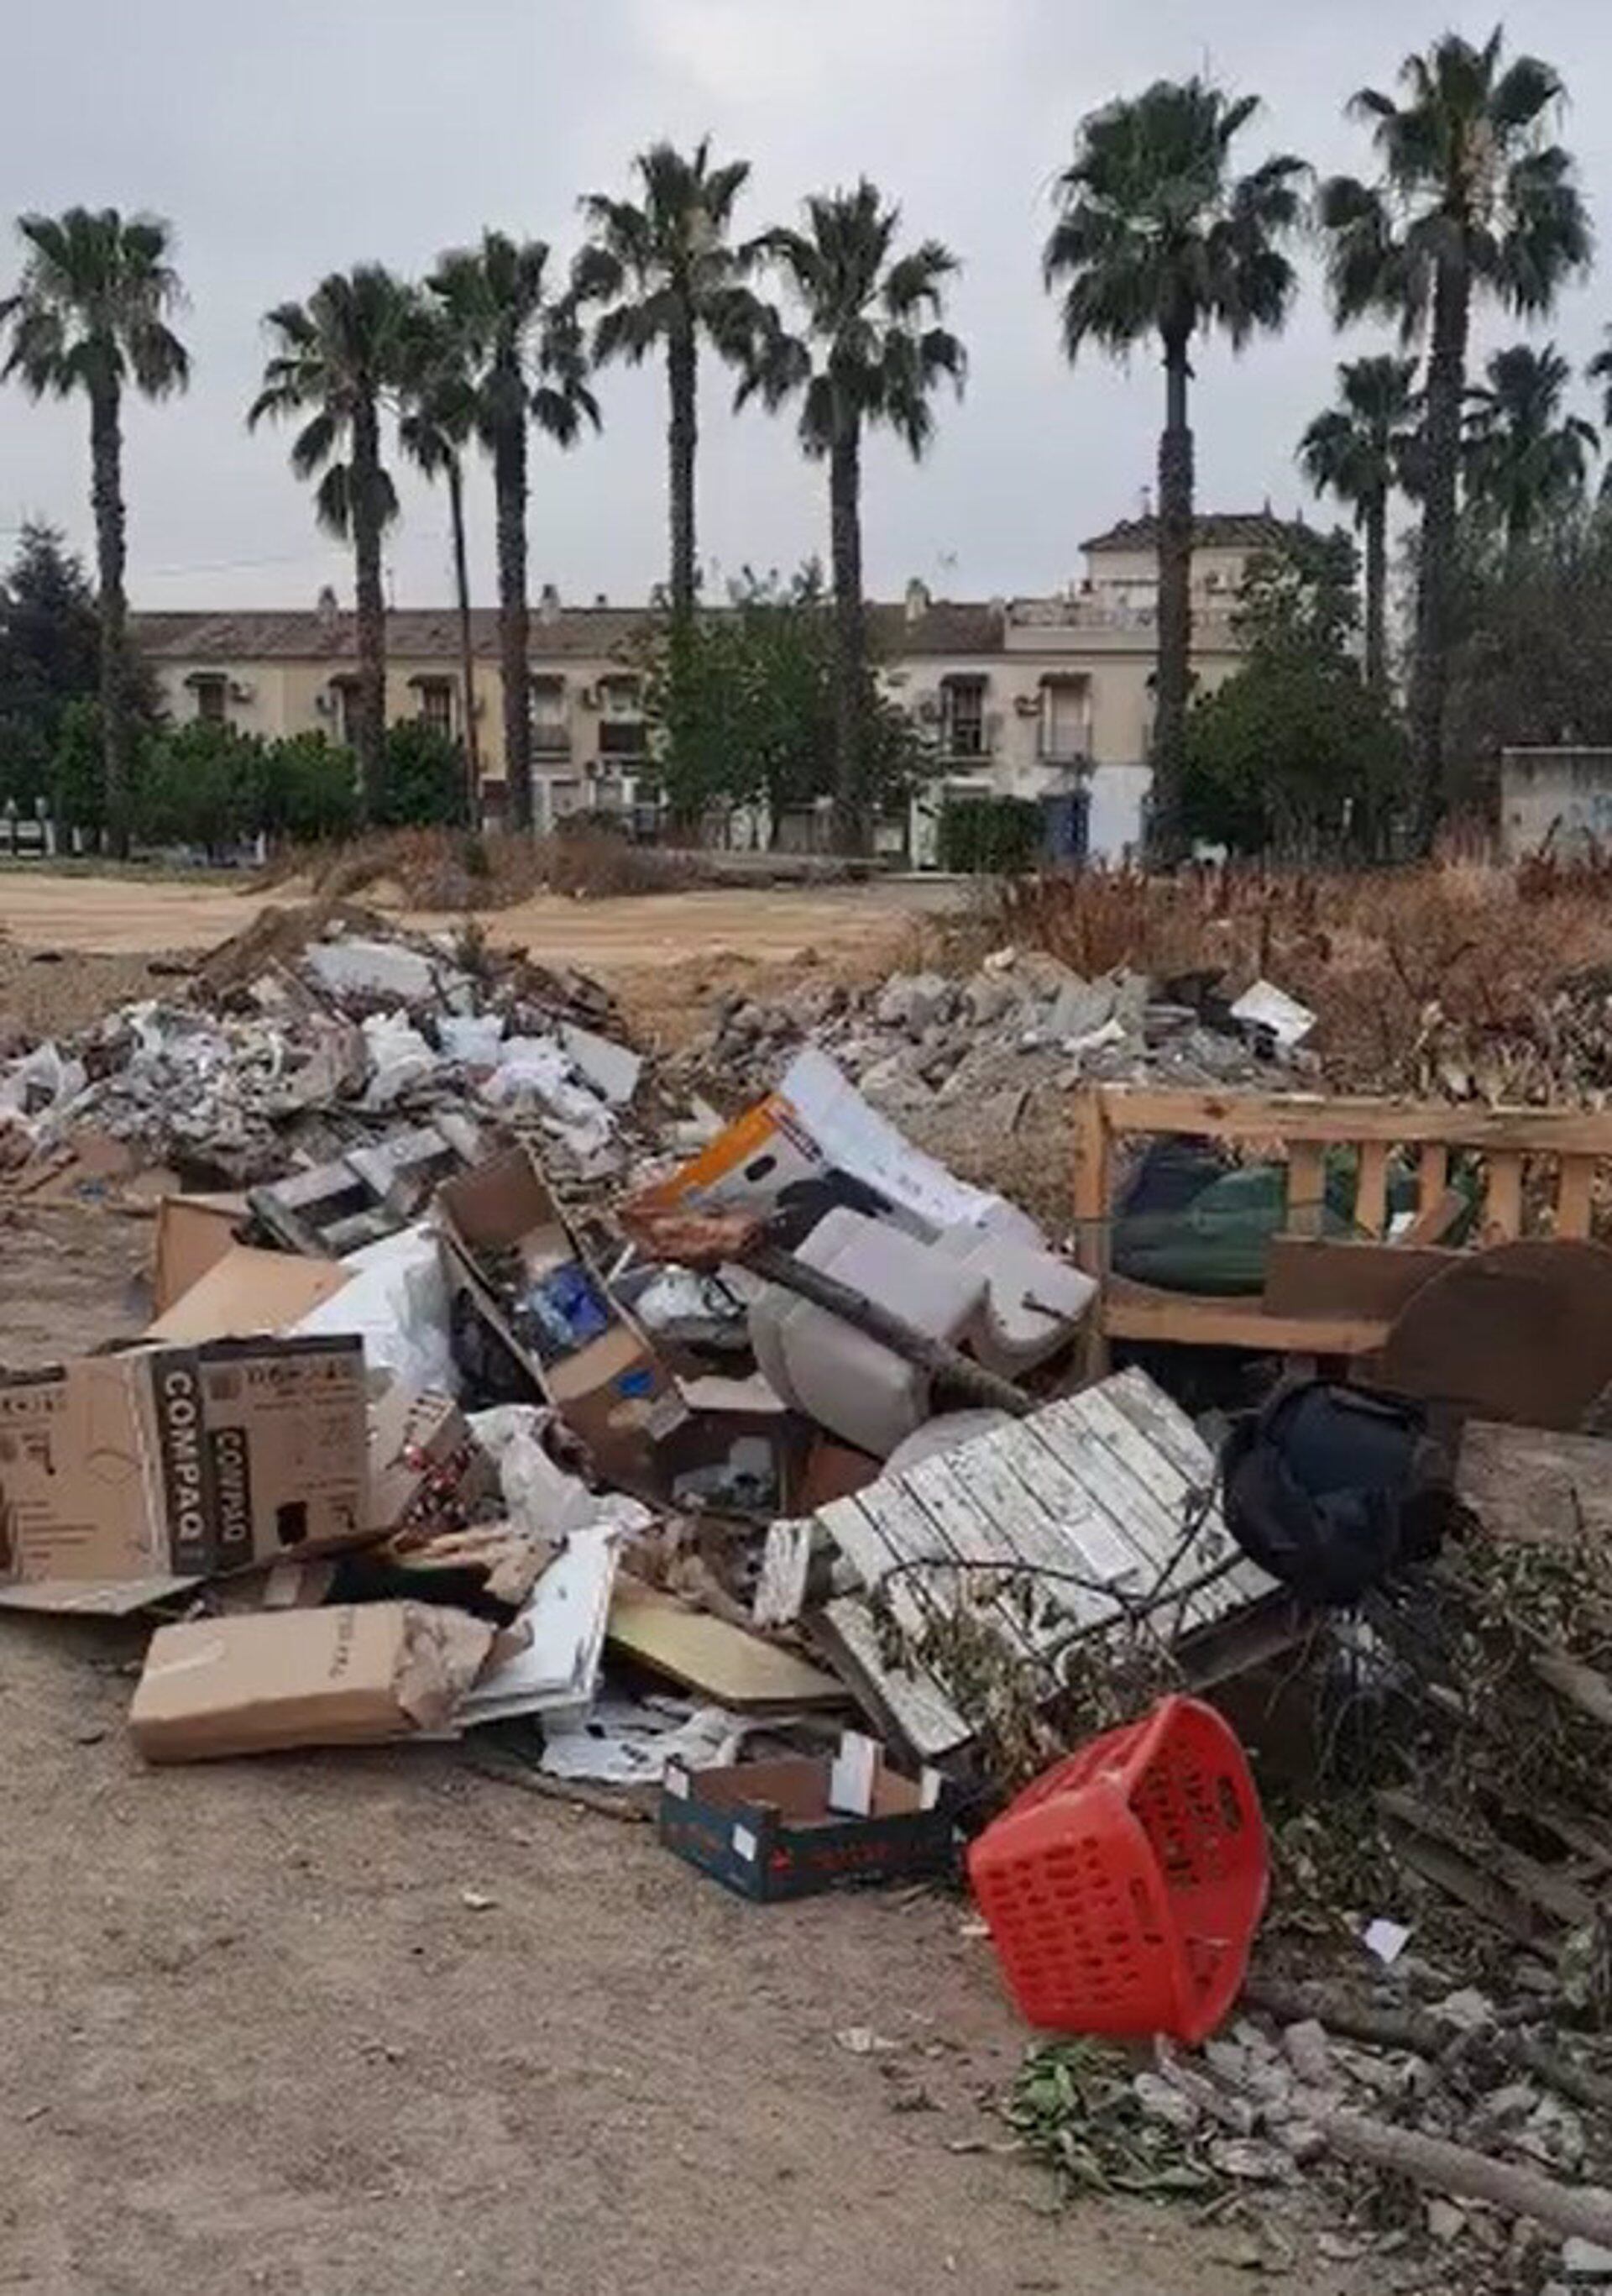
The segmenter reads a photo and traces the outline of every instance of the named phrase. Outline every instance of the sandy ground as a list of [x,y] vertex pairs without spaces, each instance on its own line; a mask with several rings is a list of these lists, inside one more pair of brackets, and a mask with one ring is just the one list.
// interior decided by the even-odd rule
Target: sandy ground
[[[785,888],[718,890],[588,900],[543,895],[480,919],[495,941],[525,944],[535,956],[602,970],[725,950],[766,960],[863,941],[871,935],[897,940],[914,916],[934,909],[937,892],[921,884],[881,884],[805,890]],[[243,928],[264,906],[297,898],[284,890],[267,896],[169,880],[82,877],[20,871],[0,873],[0,931],[20,947],[118,954],[204,949]],[[456,923],[454,917],[413,916],[406,921],[430,928]]]

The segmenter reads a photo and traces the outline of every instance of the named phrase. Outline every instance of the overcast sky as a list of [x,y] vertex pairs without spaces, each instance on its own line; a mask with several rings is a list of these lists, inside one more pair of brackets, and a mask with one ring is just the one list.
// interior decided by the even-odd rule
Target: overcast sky
[[[327,579],[350,600],[350,562],[315,529],[309,496],[286,469],[284,433],[242,425],[263,357],[262,311],[360,258],[414,273],[490,224],[574,251],[580,191],[626,188],[631,154],[654,138],[713,136],[718,152],[754,162],[741,227],[791,217],[802,194],[871,175],[919,235],[939,234],[963,260],[950,313],[971,358],[964,401],[941,405],[937,440],[920,467],[886,441],[865,456],[865,548],[870,587],[890,594],[912,573],[952,597],[1043,591],[1078,572],[1080,538],[1137,508],[1151,477],[1163,384],[1154,358],[1065,366],[1038,269],[1052,181],[1085,110],[1158,77],[1206,70],[1267,105],[1241,142],[1245,164],[1280,146],[1330,171],[1368,165],[1363,134],[1339,116],[1343,97],[1451,25],[1481,37],[1493,8],[1374,0],[1329,10],[1281,0],[4,0],[7,120],[0,148],[0,216],[78,202],[152,208],[175,224],[195,374],[188,399],[133,413],[127,442],[132,596],[143,606],[309,603]],[[536,444],[530,520],[533,586],[552,578],[568,600],[641,601],[666,565],[663,376],[651,368],[602,377],[603,435],[567,454]],[[1299,506],[1292,443],[1330,392],[1334,361],[1373,346],[1370,330],[1334,336],[1310,258],[1289,331],[1234,360],[1222,346],[1200,352],[1194,407],[1200,507]],[[789,568],[827,542],[824,474],[801,461],[789,421],[729,410],[728,379],[707,371],[699,472],[700,550],[721,579],[745,563]],[[1510,39],[1555,63],[1574,99],[1563,124],[1612,263],[1612,25],[1605,0],[1533,0],[1510,15]],[[0,391],[0,552],[23,517],[44,514],[88,545],[86,420],[81,406],[34,407],[15,387]],[[416,480],[403,479],[404,517],[387,545],[393,602],[433,604],[450,596],[445,504]],[[1606,270],[1566,299],[1548,331],[1581,365],[1612,316]],[[491,504],[481,472],[471,493],[473,581],[492,596]],[[1516,331],[1485,317],[1479,348]]]

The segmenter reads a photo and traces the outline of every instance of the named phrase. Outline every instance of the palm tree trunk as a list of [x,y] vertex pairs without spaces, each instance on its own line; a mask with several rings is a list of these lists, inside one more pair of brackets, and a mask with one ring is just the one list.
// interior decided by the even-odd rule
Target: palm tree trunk
[[856,416],[842,415],[830,452],[831,548],[835,612],[834,709],[834,832],[837,849],[854,854],[870,849],[870,823],[863,752],[863,685],[865,674],[865,637],[863,605],[860,516],[860,438]]
[[1188,420],[1189,332],[1173,332],[1166,336],[1166,416],[1159,444],[1158,467],[1159,512],[1158,635],[1152,797],[1149,840],[1154,862],[1171,866],[1183,856],[1182,811],[1191,646],[1191,577],[1193,507],[1193,440]]
[[450,515],[459,634],[461,680],[467,785],[467,823],[473,830],[480,824],[480,766],[474,679],[473,652],[463,501],[462,472],[459,455],[450,454],[446,465]]
[[363,816],[366,824],[380,817],[384,783],[386,652],[384,601],[381,577],[381,533],[380,439],[377,410],[372,399],[360,399],[354,412],[352,429],[352,522],[355,554],[356,629],[358,660],[356,731]]
[[695,471],[697,443],[698,356],[692,328],[674,330],[667,343],[670,556],[670,596],[674,624],[684,627],[693,614],[696,593],[696,534]]
[[529,831],[534,822],[528,688],[528,616],[527,593],[527,441],[523,414],[500,422],[494,446],[494,472],[496,504],[496,539],[500,608],[500,650],[509,818],[511,827]]
[[125,591],[126,520],[121,488],[120,397],[115,383],[91,393],[92,496],[98,562],[100,627],[100,698],[103,760],[103,807],[107,842],[113,856],[126,858],[129,849],[129,740],[125,671],[127,604]]
[[1469,303],[1469,279],[1463,262],[1441,263],[1436,279],[1426,395],[1425,496],[1421,525],[1416,623],[1416,645],[1410,710],[1414,791],[1416,849],[1424,855],[1430,850],[1446,797],[1444,734],[1450,633],[1450,604],[1461,453],[1461,429]]
[[1362,509],[1365,539],[1364,563],[1365,595],[1365,673],[1368,685],[1378,693],[1387,692],[1386,591],[1387,492],[1379,488],[1368,496]]

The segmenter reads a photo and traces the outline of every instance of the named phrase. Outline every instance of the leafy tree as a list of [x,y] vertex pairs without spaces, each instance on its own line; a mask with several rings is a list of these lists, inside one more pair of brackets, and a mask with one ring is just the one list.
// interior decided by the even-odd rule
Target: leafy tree
[[443,478],[448,495],[459,636],[461,684],[467,775],[467,802],[471,818],[479,813],[481,779],[463,496],[463,452],[476,430],[477,403],[471,371],[471,347],[467,330],[440,304],[421,301],[414,312],[406,348],[403,403],[398,428],[400,447],[428,479]]
[[478,246],[445,253],[428,283],[465,344],[478,435],[491,455],[495,498],[502,684],[510,816],[515,827],[528,828],[533,816],[528,652],[529,627],[527,567],[528,421],[563,447],[575,444],[585,422],[599,428],[599,409],[588,385],[586,345],[574,298],[551,293],[547,281],[550,250],[542,241],[516,242],[499,232],[487,231]]
[[464,824],[468,818],[463,754],[456,742],[421,719],[403,719],[387,729],[382,791],[376,816],[379,825]]
[[1414,453],[1416,400],[1413,360],[1379,354],[1338,365],[1338,404],[1313,419],[1301,440],[1297,456],[1305,476],[1318,493],[1330,493],[1352,507],[1364,539],[1366,676],[1371,685],[1381,691],[1387,685],[1386,601],[1387,511],[1392,490],[1406,484]]
[[1278,549],[1259,553],[1248,563],[1238,609],[1238,635],[1248,650],[1244,666],[1190,712],[1183,818],[1190,834],[1243,852],[1272,851],[1291,857],[1330,857],[1346,846],[1363,852],[1383,849],[1401,783],[1403,737],[1381,693],[1363,682],[1353,650],[1359,618],[1354,545],[1345,529],[1327,536],[1294,527]]
[[1451,755],[1465,770],[1451,794],[1470,804],[1492,798],[1502,749],[1512,745],[1612,746],[1612,521],[1586,505],[1541,523],[1510,551],[1483,521],[1464,521],[1458,540],[1449,711]]
[[1469,390],[1465,448],[1469,501],[1478,512],[1496,521],[1512,553],[1545,520],[1576,506],[1584,497],[1591,461],[1600,448],[1595,426],[1579,416],[1563,414],[1562,400],[1573,370],[1552,344],[1538,349],[1521,342],[1498,351],[1486,363],[1487,383]]
[[1485,293],[1505,308],[1531,316],[1549,311],[1561,285],[1588,262],[1592,235],[1569,152],[1544,138],[1544,121],[1563,95],[1560,79],[1550,65],[1526,54],[1502,64],[1503,31],[1498,27],[1480,47],[1450,33],[1401,66],[1404,102],[1370,86],[1354,97],[1349,110],[1371,124],[1381,170],[1376,185],[1338,176],[1322,186],[1318,213],[1329,238],[1329,279],[1338,324],[1377,311],[1395,319],[1405,344],[1428,338],[1411,731],[1417,775],[1418,844],[1429,847],[1444,797],[1444,716],[1452,634],[1451,613],[1469,320],[1475,298]]
[[941,324],[945,283],[957,268],[957,259],[939,241],[927,240],[905,254],[894,251],[902,216],[865,177],[853,191],[815,196],[806,203],[806,228],[770,230],[757,244],[779,273],[798,315],[799,331],[792,333],[774,310],[763,313],[753,325],[739,402],[757,392],[770,408],[800,398],[799,438],[807,456],[829,462],[831,562],[836,634],[834,791],[837,838],[847,850],[865,851],[870,838],[874,758],[862,566],[861,453],[865,429],[888,426],[917,458],[934,431],[932,398],[943,378],[961,389],[966,358],[960,340]]
[[168,731],[153,742],[143,775],[136,810],[136,824],[143,837],[158,844],[200,847],[210,859],[253,836],[260,825],[264,804],[265,752],[261,740],[227,725],[195,718]]
[[[837,649],[833,614],[814,562],[786,582],[749,570],[731,586],[726,608],[702,611],[681,638],[674,623],[664,625],[651,646],[644,703],[662,757],[667,796],[678,819],[695,825],[710,808],[765,804],[775,832],[784,811],[812,806],[834,788]],[[870,672],[862,700],[862,743],[872,802],[885,804],[903,794],[916,767],[915,735],[906,715],[879,693]]]
[[1089,343],[1123,357],[1138,343],[1158,338],[1166,371],[1166,414],[1158,462],[1159,517],[1157,709],[1150,839],[1161,860],[1179,858],[1182,842],[1181,808],[1191,638],[1191,591],[1194,480],[1188,398],[1193,339],[1200,332],[1221,329],[1240,349],[1256,331],[1280,330],[1293,299],[1297,276],[1281,247],[1299,221],[1304,164],[1290,154],[1272,156],[1245,176],[1232,174],[1232,146],[1259,106],[1196,78],[1183,83],[1162,82],[1087,115],[1078,134],[1075,160],[1058,180],[1059,218],[1044,250],[1048,289],[1062,289],[1062,340],[1072,363]]
[[[1612,431],[1612,329],[1608,329],[1608,344],[1590,361],[1585,370],[1586,379],[1603,384],[1602,419],[1604,428]],[[1601,493],[1603,501],[1612,495],[1612,459],[1609,459],[1602,476]]]
[[327,531],[352,542],[355,562],[358,660],[357,744],[365,814],[374,814],[381,788],[385,724],[386,640],[380,537],[398,511],[395,487],[381,460],[380,414],[405,382],[413,308],[412,291],[383,266],[371,264],[326,276],[304,303],[285,302],[267,313],[266,324],[276,348],[266,365],[262,388],[248,413],[250,427],[266,418],[308,417],[290,448],[291,468],[300,480],[323,472],[315,496],[316,516]]
[[0,377],[17,379],[35,398],[83,394],[88,401],[100,609],[100,698],[105,796],[102,809],[116,851],[127,850],[132,735],[128,706],[125,582],[127,517],[122,479],[122,402],[126,388],[156,399],[184,388],[189,375],[188,354],[168,322],[182,291],[173,265],[171,228],[158,217],[75,207],[55,217],[33,212],[20,218],[18,228],[27,251],[19,288],[0,304],[0,328],[9,338]]
[[45,792],[64,709],[71,700],[94,696],[98,685],[99,625],[94,599],[78,559],[66,551],[61,532],[46,524],[25,523],[12,563],[0,588],[0,795],[25,801]]
[[352,750],[329,742],[322,730],[283,738],[267,746],[262,762],[262,814],[258,824],[268,834],[300,842],[336,841],[352,836],[359,824],[358,767]]
[[610,303],[595,327],[593,349],[599,364],[622,357],[635,365],[658,348],[664,348],[667,380],[671,611],[675,621],[686,627],[693,614],[697,580],[695,481],[699,351],[702,338],[729,360],[740,360],[755,320],[756,302],[744,283],[754,252],[729,238],[734,205],[750,174],[748,160],[712,166],[708,137],[686,156],[664,141],[638,154],[633,165],[641,190],[637,201],[591,193],[581,203],[594,236],[577,270],[582,292]]

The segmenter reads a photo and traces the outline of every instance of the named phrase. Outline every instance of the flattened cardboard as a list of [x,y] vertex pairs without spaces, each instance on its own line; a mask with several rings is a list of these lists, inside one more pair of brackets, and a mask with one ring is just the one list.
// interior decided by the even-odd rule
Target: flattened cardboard
[[[437,1197],[438,1219],[460,1282],[483,1317],[527,1371],[537,1393],[561,1413],[569,1426],[586,1443],[602,1476],[623,1488],[641,1488],[656,1480],[655,1434],[683,1414],[673,1382],[648,1341],[626,1317],[588,1266],[529,1153],[518,1147],[444,1185]],[[513,1255],[536,1275],[546,1275],[569,1259],[591,1281],[610,1327],[566,1352],[542,1355],[517,1329],[486,1272],[487,1262]]]
[[245,1196],[236,1193],[186,1195],[164,1194],[157,1202],[152,1282],[153,1307],[158,1317],[165,1316],[228,1250],[247,1212]]
[[240,1339],[286,1331],[351,1281],[350,1270],[329,1261],[231,1243],[197,1281],[147,1328],[146,1340],[193,1345],[214,1340]]
[[606,1643],[611,1650],[734,1711],[846,1705],[849,1695],[839,1682],[790,1652],[708,1613],[683,1609],[627,1582],[618,1582],[611,1604]]
[[[218,1341],[198,1349],[150,1348],[0,1377],[0,1576],[19,1606],[108,1610],[136,1608],[198,1578],[272,1558],[290,1549],[313,1550],[348,1544],[363,1534],[366,1477],[364,1350],[356,1340]],[[71,1599],[53,1594],[65,1581]]]
[[141,1752],[151,1762],[176,1762],[308,1746],[375,1743],[451,1727],[456,1708],[492,1651],[495,1632],[485,1622],[446,1608],[398,1602],[195,1620],[160,1628],[152,1640],[130,1714],[131,1733]]

